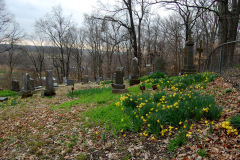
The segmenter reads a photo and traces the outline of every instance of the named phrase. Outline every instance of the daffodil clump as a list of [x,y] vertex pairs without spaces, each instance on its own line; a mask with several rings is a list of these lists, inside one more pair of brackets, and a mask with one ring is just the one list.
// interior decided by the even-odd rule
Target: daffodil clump
[[220,126],[222,128],[226,129],[226,134],[228,135],[237,136],[238,134],[238,132],[236,128],[234,128],[234,127],[231,123],[231,122],[227,120],[227,121],[222,122]]
[[182,124],[186,129],[187,123],[194,120],[198,121],[203,117],[207,119],[212,120],[220,118],[222,112],[222,108],[216,105],[213,96],[203,95],[198,92],[187,91],[183,92],[175,92],[170,94],[163,91],[156,93],[149,93],[138,95],[132,95],[130,94],[122,95],[119,102],[116,103],[116,106],[118,106],[131,118],[134,125],[136,131],[143,131],[142,135],[146,135],[146,133],[153,133],[157,135],[171,135],[175,130],[177,131]]
[[[160,76],[157,79],[158,76],[155,76],[155,74],[160,74],[157,72],[150,76],[143,76],[145,77],[141,78],[141,81],[146,83],[146,84],[150,83],[153,84],[157,84],[162,87],[166,87],[176,91],[182,91],[186,89],[190,85],[202,82],[204,82],[204,83],[212,81],[218,77],[218,75],[210,72],[201,73],[189,75],[185,75],[172,77],[167,77],[167,76],[163,74],[165,76]],[[197,89],[204,89],[206,88],[206,84],[199,84],[194,87]],[[156,77],[154,78],[152,77]]]
[[23,103],[26,101],[25,99],[19,100],[15,97],[13,97],[8,100],[9,101],[0,102],[0,108],[3,107],[14,106],[18,104]]

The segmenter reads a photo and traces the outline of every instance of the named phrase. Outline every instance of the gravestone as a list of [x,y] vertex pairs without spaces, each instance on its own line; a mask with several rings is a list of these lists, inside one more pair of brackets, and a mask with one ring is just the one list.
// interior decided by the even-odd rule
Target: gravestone
[[0,102],[7,101],[8,99],[8,97],[0,97]]
[[63,84],[67,84],[67,78],[65,77],[63,77]]
[[150,75],[151,71],[151,64],[147,64],[146,67],[146,75]]
[[115,85],[113,82],[112,85],[112,93],[118,94],[122,94],[122,93],[126,92],[125,85],[123,83],[123,69],[122,71],[119,67],[116,72],[116,77],[115,82],[116,80]]
[[88,75],[84,75],[83,80],[83,84],[87,84],[88,82]]
[[165,66],[166,64],[163,58],[164,57],[156,57],[153,63],[154,63],[153,68],[154,68],[154,72],[158,72],[157,71],[161,72],[165,72]]
[[74,80],[72,79],[67,79],[67,86],[74,86]]
[[22,94],[22,98],[24,98],[29,97],[33,95],[30,89],[31,88],[30,85],[30,75],[27,73],[26,72],[23,78],[23,83]]
[[29,80],[29,89],[31,90],[35,90],[34,83],[34,81],[31,77]]
[[101,80],[102,82],[102,77],[97,77],[96,79],[96,83],[99,84],[100,84]]
[[14,80],[12,82],[12,89],[10,90],[17,92],[19,92],[20,91],[19,82],[20,81]]
[[55,91],[53,84],[54,84],[53,75],[52,70],[47,70],[46,73],[46,89],[44,91],[44,96],[52,96],[56,94]]
[[140,83],[139,74],[138,61],[137,57],[134,57],[132,61],[132,73],[133,73],[129,82],[130,82],[130,86],[135,85]]
[[186,41],[187,55],[187,59],[186,59],[187,61],[185,68],[183,66],[183,74],[195,74],[196,72],[196,68],[193,62],[194,47],[193,49],[194,44],[193,40],[191,36],[191,35],[190,33],[187,43]]

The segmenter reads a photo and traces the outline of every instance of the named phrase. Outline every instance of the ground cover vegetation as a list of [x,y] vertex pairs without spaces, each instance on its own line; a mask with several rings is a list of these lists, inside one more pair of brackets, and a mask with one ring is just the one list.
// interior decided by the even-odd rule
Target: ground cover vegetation
[[[222,78],[212,73],[204,73],[192,75],[186,75],[178,77],[168,77],[162,73],[157,73],[150,76],[142,77],[142,84],[127,88],[128,92],[122,95],[112,94],[110,84],[106,84],[96,85],[92,83],[87,85],[76,86],[73,92],[70,87],[63,86],[57,89],[57,95],[49,98],[41,98],[39,93],[28,99],[21,99],[17,96],[12,96],[20,103],[1,105],[7,102],[0,102],[1,108],[1,135],[0,139],[1,145],[1,158],[5,158],[66,159],[97,159],[101,158],[116,159],[129,159],[133,158],[158,159],[164,159],[175,158],[179,159],[212,158],[233,158],[239,156],[239,148],[238,143],[240,139],[238,135],[240,123],[239,108],[239,102],[236,98],[238,92],[227,83],[224,82]],[[146,89],[142,94],[139,85],[145,85]],[[158,90],[152,90],[152,84],[157,84]]]

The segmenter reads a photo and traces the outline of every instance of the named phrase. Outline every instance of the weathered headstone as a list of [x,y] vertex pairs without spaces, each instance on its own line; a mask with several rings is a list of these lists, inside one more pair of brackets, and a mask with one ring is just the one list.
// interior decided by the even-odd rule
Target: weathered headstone
[[67,86],[72,86],[73,85],[74,87],[74,80],[72,79],[67,79]]
[[7,101],[8,99],[8,97],[0,97],[0,102]]
[[31,90],[35,90],[34,83],[34,79],[30,78],[29,81],[29,89]]
[[29,97],[33,95],[30,89],[31,88],[30,85],[30,75],[27,73],[26,72],[23,78],[23,83],[22,94],[22,98],[24,98]]
[[132,73],[133,73],[129,82],[130,82],[130,86],[137,84],[141,83],[140,82],[139,75],[138,60],[137,57],[134,57],[132,61]]
[[83,84],[87,84],[88,82],[88,75],[84,75],[83,80]]
[[125,92],[126,92],[125,85],[123,83],[123,69],[122,71],[119,67],[119,69],[117,69],[116,73],[116,77],[115,81],[116,81],[114,85],[112,82],[112,93],[121,94]]
[[10,90],[17,92],[19,92],[20,91],[19,82],[20,81],[14,80],[12,82],[12,89]]
[[44,96],[51,96],[56,94],[55,91],[53,84],[54,83],[52,70],[47,70],[46,73],[46,89],[44,91]]
[[67,84],[67,78],[65,77],[63,77],[63,84]]
[[187,43],[186,41],[187,53],[187,62],[185,68],[183,69],[183,73],[186,74],[192,74],[196,73],[196,68],[193,62],[193,57],[194,51],[193,47],[194,43],[192,38],[190,34]]
[[101,80],[102,82],[102,77],[97,77],[96,79],[96,83],[99,84],[100,84]]
[[151,69],[151,64],[147,64],[146,67],[146,75],[150,75]]

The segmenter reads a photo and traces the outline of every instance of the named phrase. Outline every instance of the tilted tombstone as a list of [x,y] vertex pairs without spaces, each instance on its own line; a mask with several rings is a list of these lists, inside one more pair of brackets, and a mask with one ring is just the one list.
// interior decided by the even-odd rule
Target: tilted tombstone
[[51,96],[56,94],[55,91],[53,83],[54,85],[54,83],[52,70],[47,70],[46,73],[46,89],[44,91],[44,96]]
[[30,85],[30,75],[27,73],[25,73],[23,79],[23,83],[22,94],[22,98],[24,98],[32,96],[32,93],[30,89],[31,88]]
[[125,92],[126,92],[125,85],[123,83],[123,69],[122,71],[119,67],[116,72],[116,77],[115,82],[116,83],[112,84],[112,93],[121,94]]
[[84,75],[83,80],[83,84],[87,84],[88,82],[88,75]]
[[129,82],[130,82],[130,86],[137,84],[141,83],[140,82],[139,75],[138,60],[137,57],[134,57],[132,61],[132,73],[133,73]]
[[146,75],[150,75],[151,71],[151,64],[147,64],[146,67]]
[[12,82],[12,89],[10,90],[17,92],[19,92],[20,91],[19,82],[20,81],[14,80]]
[[72,79],[67,79],[67,86],[72,86],[73,85],[74,87],[74,80]]
[[154,69],[154,72],[158,72],[157,71],[161,72],[165,72],[165,66],[166,64],[163,58],[161,57],[156,57],[153,63],[154,63],[154,67],[153,65]]
[[100,84],[101,80],[102,82],[102,77],[97,77],[96,79],[96,83],[99,84]]
[[65,77],[63,77],[63,84],[67,84],[67,78]]

